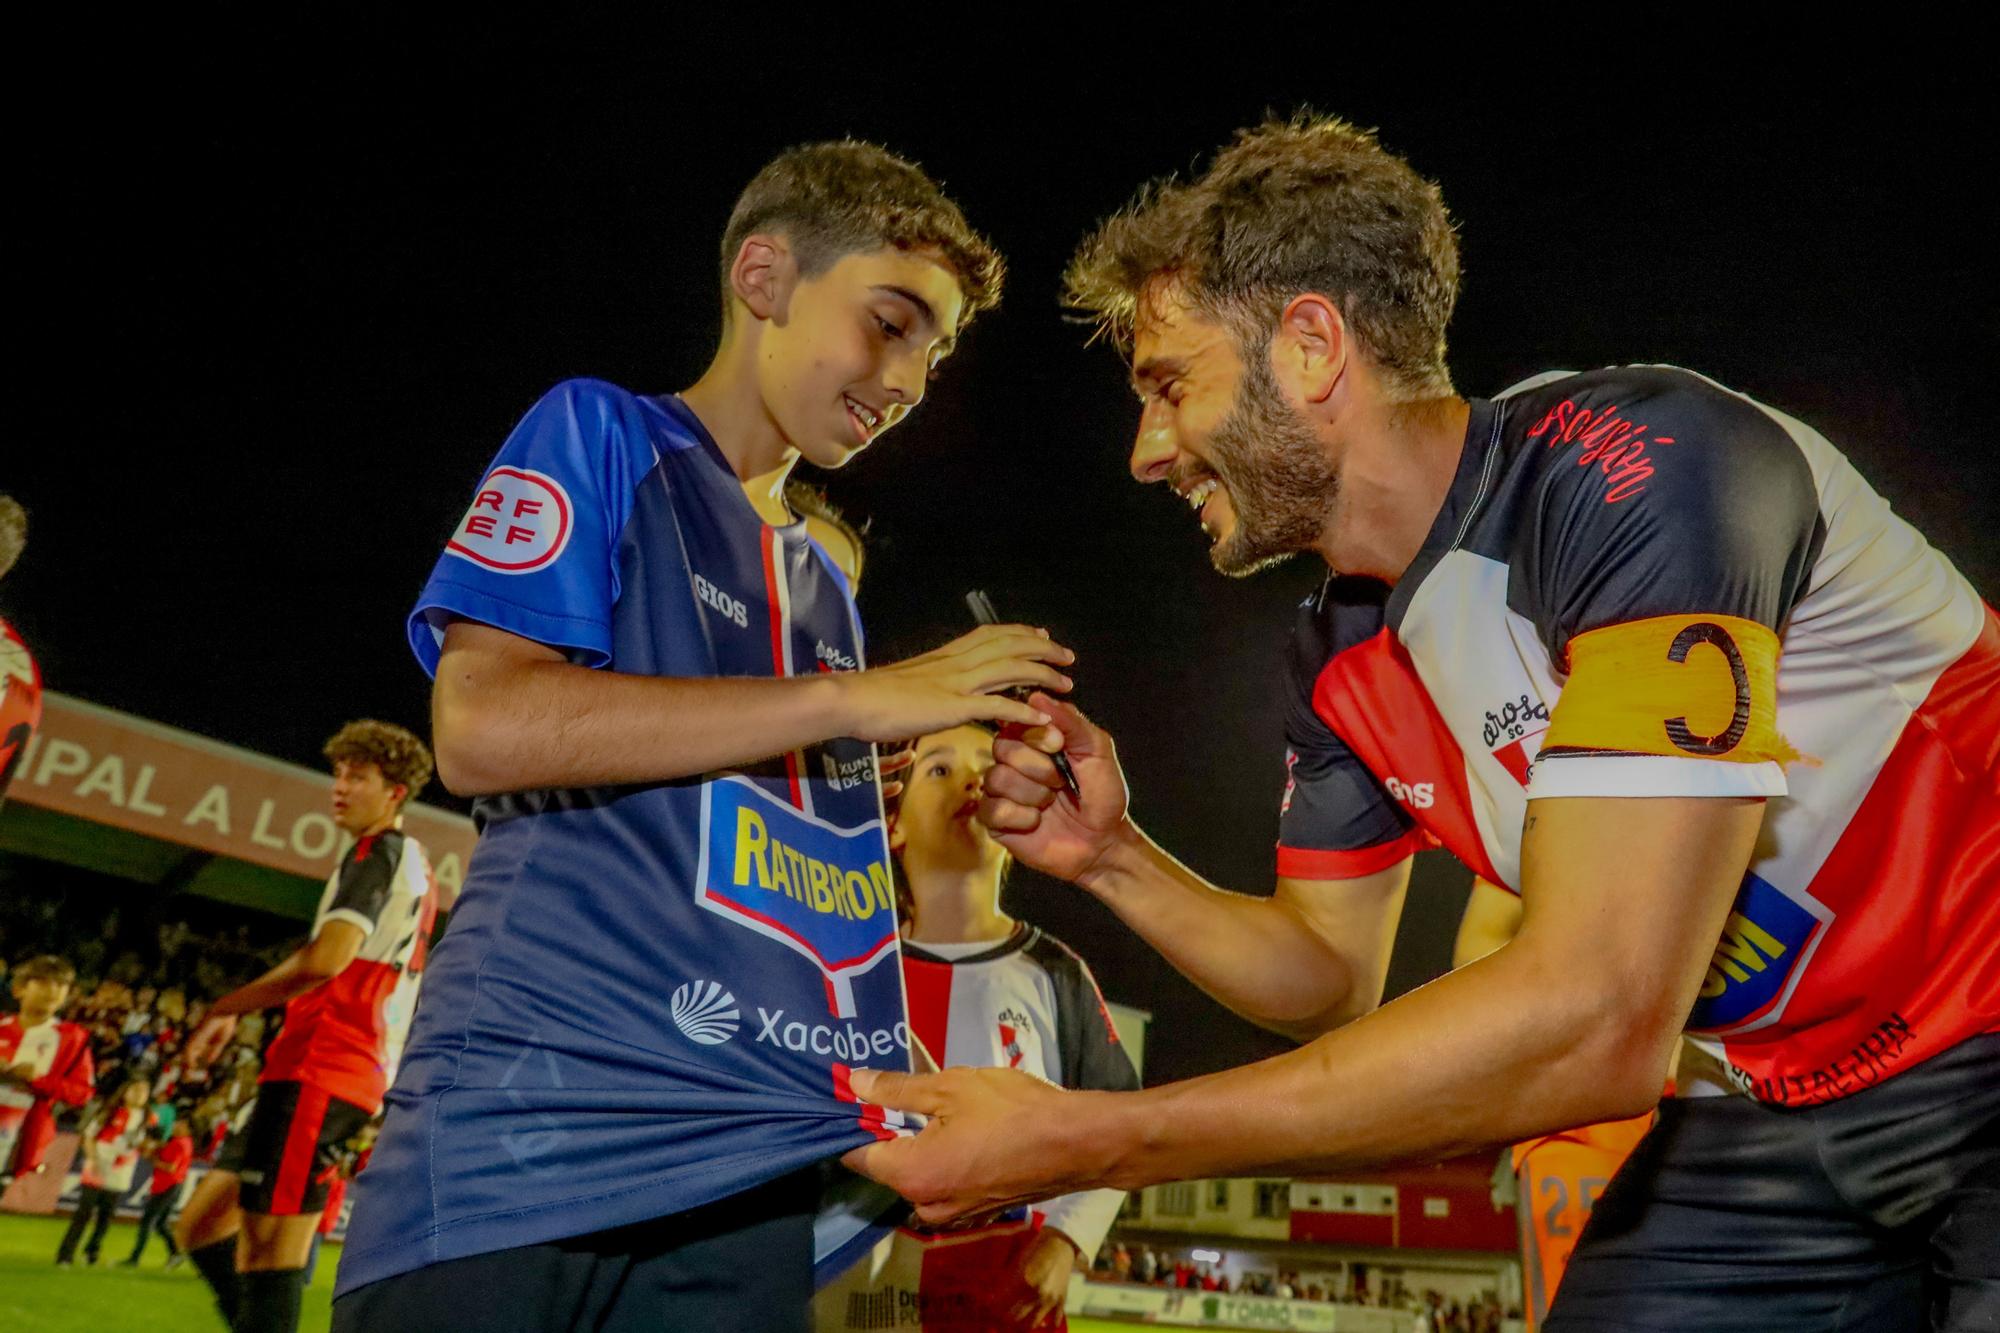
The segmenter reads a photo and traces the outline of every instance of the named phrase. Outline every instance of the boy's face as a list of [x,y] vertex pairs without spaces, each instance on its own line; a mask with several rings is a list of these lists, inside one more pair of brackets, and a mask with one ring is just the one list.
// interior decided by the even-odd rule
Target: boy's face
[[388,783],[377,764],[368,761],[343,760],[335,762],[331,799],[335,822],[351,834],[359,835],[382,822],[394,813],[405,791],[401,785]]
[[125,1088],[122,1100],[125,1106],[135,1110],[146,1106],[150,1099],[150,1086],[143,1082],[134,1082]]
[[964,300],[954,273],[927,255],[888,249],[845,255],[819,276],[798,280],[776,316],[764,321],[758,350],[760,395],[783,436],[807,461],[824,468],[837,468],[907,414],[923,397],[931,371],[953,349]]
[[12,991],[23,1012],[43,1018],[56,1012],[68,1001],[71,987],[68,982],[46,977],[17,978],[13,980]]
[[993,735],[976,726],[965,726],[920,737],[915,745],[916,759],[907,776],[905,790],[891,826],[891,850],[900,857],[915,849],[927,863],[975,869],[989,868],[1006,854],[976,817],[985,772],[993,766]]

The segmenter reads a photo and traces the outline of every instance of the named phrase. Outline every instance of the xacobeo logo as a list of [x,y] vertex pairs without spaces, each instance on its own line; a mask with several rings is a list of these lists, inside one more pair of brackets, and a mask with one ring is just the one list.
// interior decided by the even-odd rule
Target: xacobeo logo
[[677,987],[670,998],[670,1016],[682,1033],[698,1044],[713,1046],[729,1041],[739,1030],[741,1017],[735,996],[713,981],[696,980]]

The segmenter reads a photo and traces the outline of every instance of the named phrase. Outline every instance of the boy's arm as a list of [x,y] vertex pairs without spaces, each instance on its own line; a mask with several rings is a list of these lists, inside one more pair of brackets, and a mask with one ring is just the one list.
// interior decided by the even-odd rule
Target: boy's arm
[[638,676],[575,665],[553,648],[485,624],[459,618],[445,630],[432,699],[433,735],[440,775],[452,791],[471,796],[528,789],[665,781],[747,764],[839,736],[884,742],[981,719],[1036,726],[1045,713],[996,692],[1022,685],[1061,690],[1069,684],[1053,664],[1068,664],[1074,656],[1040,631],[1020,626],[985,626],[931,653],[883,668],[788,678],[685,678]]
[[29,1085],[34,1096],[72,1105],[83,1105],[92,1094],[95,1079],[94,1064],[86,1037],[77,1042],[74,1056],[60,1067],[52,1067],[49,1073]]
[[208,1011],[209,1018],[230,1017],[282,1005],[335,977],[356,957],[367,933],[347,920],[326,921],[317,935],[261,976],[217,1000]]

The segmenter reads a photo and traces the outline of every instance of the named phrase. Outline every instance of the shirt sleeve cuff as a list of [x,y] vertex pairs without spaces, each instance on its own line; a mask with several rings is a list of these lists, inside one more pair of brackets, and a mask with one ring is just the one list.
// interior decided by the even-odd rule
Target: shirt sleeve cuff
[[592,618],[555,614],[521,606],[463,585],[435,581],[425,589],[424,597],[408,618],[409,643],[426,673],[435,677],[445,624],[453,617],[476,621],[560,650],[579,651],[582,665],[601,668],[611,660],[611,633],[608,625]]
[[1283,878],[1309,880],[1327,880],[1356,878],[1385,870],[1430,845],[1420,829],[1412,828],[1391,842],[1364,848],[1335,850],[1295,848],[1280,844],[1277,849],[1277,874]]
[[1578,754],[1544,755],[1534,762],[1527,798],[1566,797],[1781,797],[1789,793],[1784,769],[1776,762],[1739,763],[1719,760],[1646,755]]

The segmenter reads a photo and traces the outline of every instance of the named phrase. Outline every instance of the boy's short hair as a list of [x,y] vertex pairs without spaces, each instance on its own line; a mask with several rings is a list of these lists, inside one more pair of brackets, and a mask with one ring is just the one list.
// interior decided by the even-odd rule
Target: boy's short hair
[[429,782],[433,769],[432,754],[417,736],[405,728],[379,720],[363,719],[350,722],[325,743],[323,753],[330,762],[365,762],[375,764],[390,783],[407,787],[406,800],[412,798]]
[[720,272],[726,312],[729,307],[730,272],[745,238],[762,230],[780,233],[789,241],[802,277],[818,276],[846,255],[885,248],[933,252],[955,274],[964,296],[961,329],[981,310],[999,304],[1005,263],[991,244],[969,226],[962,211],[921,168],[881,147],[851,139],[802,145],[786,150],[759,171],[736,201],[722,237]]
[[73,986],[76,978],[76,968],[67,960],[57,955],[43,955],[24,960],[12,970],[11,979],[14,983],[32,980],[47,980]]

